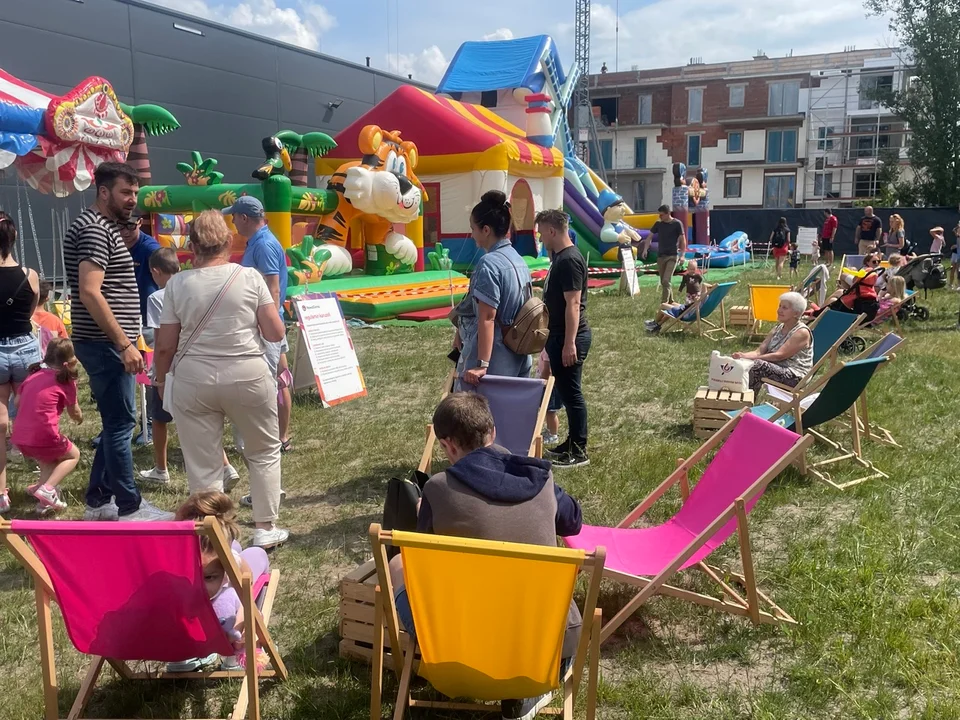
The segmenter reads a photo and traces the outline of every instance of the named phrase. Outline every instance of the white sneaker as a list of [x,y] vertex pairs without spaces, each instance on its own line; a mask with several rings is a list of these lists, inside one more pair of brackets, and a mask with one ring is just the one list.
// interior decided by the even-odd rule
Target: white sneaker
[[161,470],[155,467],[154,467],[146,471],[139,471],[138,475],[141,481],[153,485],[166,485],[170,482],[169,472],[166,470]]
[[544,430],[542,434],[543,440],[544,445],[555,445],[559,443],[559,436],[548,431]]
[[221,656],[221,670],[227,671],[240,670],[244,668],[239,661],[238,656],[234,655],[232,656]]
[[143,498],[138,509],[132,513],[119,517],[119,521],[173,521],[175,516],[174,513],[164,511],[156,507]]
[[240,479],[240,475],[236,468],[230,464],[228,464],[223,467],[223,483],[224,493],[230,493],[234,488]]
[[118,507],[113,499],[108,503],[99,507],[86,506],[83,518],[86,521],[118,521]]
[[[241,497],[240,503],[245,506],[252,507],[252,500],[251,495],[248,494]],[[286,495],[285,491],[281,489],[280,494],[280,498],[281,502],[285,499]]]
[[167,663],[166,668],[166,672],[171,673],[177,673],[196,672],[202,669],[211,669],[215,667],[220,658],[217,652],[202,658],[190,658],[182,661]]
[[44,485],[40,484],[36,484],[28,487],[26,491],[38,501],[38,507],[41,506],[46,510],[57,512],[66,508],[68,504],[60,498],[55,488],[48,488]]
[[252,543],[254,546],[266,549],[278,546],[286,541],[289,537],[289,531],[281,528],[274,527],[270,530],[260,529],[256,529],[254,534]]

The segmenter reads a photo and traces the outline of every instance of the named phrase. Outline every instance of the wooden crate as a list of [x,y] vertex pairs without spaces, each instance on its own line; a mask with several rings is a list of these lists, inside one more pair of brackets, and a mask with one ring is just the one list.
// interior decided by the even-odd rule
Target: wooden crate
[[754,320],[750,306],[734,306],[730,308],[728,326],[744,327],[753,328]]
[[709,438],[731,418],[725,412],[745,407],[752,407],[754,403],[754,391],[739,392],[723,390],[711,390],[702,385],[696,392],[694,403],[693,422],[694,434],[700,438]]
[[[374,627],[374,610],[375,588],[378,583],[374,559],[369,559],[340,580],[339,631],[341,639],[339,646],[339,655],[346,659],[359,661],[368,664],[372,663]],[[389,659],[391,643],[389,633],[384,629],[384,646],[388,651],[385,657]]]

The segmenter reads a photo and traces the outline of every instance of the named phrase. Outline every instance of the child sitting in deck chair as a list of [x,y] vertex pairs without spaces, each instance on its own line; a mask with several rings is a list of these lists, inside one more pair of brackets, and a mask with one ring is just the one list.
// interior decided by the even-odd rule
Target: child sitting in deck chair
[[[270,566],[268,556],[262,548],[252,547],[242,550],[239,542],[240,532],[233,500],[224,493],[214,490],[206,490],[192,494],[176,513],[176,521],[202,521],[207,517],[215,517],[231,546],[232,552],[241,572],[250,572],[255,585],[258,578],[269,572]],[[221,561],[205,536],[200,537],[203,566],[204,582],[213,607],[223,630],[238,652],[242,651],[244,623],[241,602],[236,590],[231,586]],[[241,667],[238,655],[223,657],[212,655],[205,658],[192,658],[176,663],[168,663],[167,672],[190,672],[214,665],[219,658],[223,670],[235,670]]]
[[[494,421],[486,398],[477,393],[451,393],[441,401],[433,416],[433,426],[437,438],[451,464],[447,470],[433,475],[425,484],[418,514],[417,532],[470,538],[532,544],[555,547],[557,536],[577,535],[583,523],[579,503],[554,484],[549,460],[510,454],[495,444]],[[402,556],[398,555],[389,562],[398,616],[403,627],[416,640],[416,633],[402,573]],[[534,717],[551,699],[549,694],[536,698],[503,701],[501,708],[506,720]],[[579,639],[581,620],[576,604],[571,603],[561,656],[565,661],[574,657]],[[567,664],[561,663],[561,676]]]
[[878,316],[886,313],[895,303],[902,302],[906,296],[906,282],[904,277],[894,275],[887,278],[885,291],[880,298],[879,303]]
[[703,274],[699,272],[697,261],[692,259],[687,262],[679,288],[680,292],[685,292],[686,303],[663,303],[658,312],[656,319],[645,321],[645,327],[650,332],[658,332],[661,326],[669,316],[678,317],[699,300],[704,292],[708,293],[713,286],[704,282]]

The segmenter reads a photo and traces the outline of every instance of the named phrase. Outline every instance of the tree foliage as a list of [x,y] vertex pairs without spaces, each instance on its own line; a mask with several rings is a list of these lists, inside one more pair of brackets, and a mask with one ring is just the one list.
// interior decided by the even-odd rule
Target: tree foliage
[[899,189],[899,201],[905,205],[910,198],[919,204],[946,206],[960,205],[960,0],[865,0],[866,7],[873,13],[891,16],[890,28],[898,40],[902,49],[911,55],[914,74],[906,88],[896,89],[877,98],[911,126],[912,134],[909,156],[915,175],[912,183],[895,182],[887,184]]

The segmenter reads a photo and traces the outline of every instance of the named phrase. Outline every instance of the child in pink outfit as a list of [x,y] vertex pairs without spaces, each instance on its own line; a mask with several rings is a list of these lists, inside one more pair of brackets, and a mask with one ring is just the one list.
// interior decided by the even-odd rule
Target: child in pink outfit
[[77,447],[59,431],[59,419],[64,409],[77,424],[82,422],[82,413],[77,400],[77,360],[70,339],[52,338],[47,346],[43,363],[31,366],[29,375],[19,388],[17,421],[10,439],[25,457],[35,460],[40,466],[40,482],[27,488],[27,492],[37,499],[39,511],[60,511],[67,505],[60,497],[56,487],[76,466],[81,456]]

